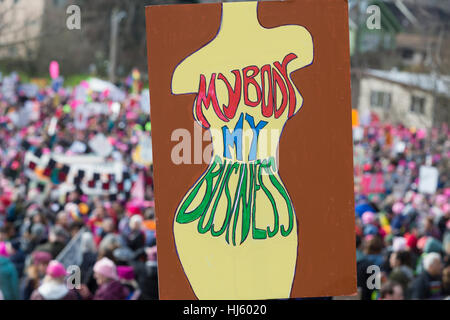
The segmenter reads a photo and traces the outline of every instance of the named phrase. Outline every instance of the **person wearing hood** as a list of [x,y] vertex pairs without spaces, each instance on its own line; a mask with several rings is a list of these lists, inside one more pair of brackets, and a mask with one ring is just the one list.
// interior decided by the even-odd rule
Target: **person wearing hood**
[[96,262],[94,266],[94,276],[99,286],[93,297],[93,300],[125,300],[129,295],[129,290],[124,286],[120,283],[118,275],[116,266],[113,261],[105,257]]
[[19,287],[18,276],[17,271],[14,265],[9,258],[10,254],[10,250],[5,242],[0,242],[0,290],[2,294],[4,300],[15,300],[19,299]]
[[46,271],[46,275],[43,280],[41,285],[33,292],[31,296],[31,300],[77,300],[80,298],[77,294],[73,289],[69,289],[65,282],[65,278],[67,274],[66,270],[62,264],[56,260],[52,260],[49,264]]
[[47,267],[52,258],[51,254],[47,252],[35,251],[31,256],[31,264],[27,267],[26,272],[26,277],[22,280],[21,289],[21,299],[25,300],[29,300],[34,290],[38,288],[42,280],[45,276]]

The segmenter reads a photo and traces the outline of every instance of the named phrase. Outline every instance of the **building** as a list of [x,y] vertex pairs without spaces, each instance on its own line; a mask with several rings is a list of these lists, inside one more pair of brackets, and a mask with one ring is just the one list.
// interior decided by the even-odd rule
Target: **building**
[[39,43],[39,39],[41,32],[42,22],[45,6],[45,0],[35,0],[31,1],[21,0],[0,0],[0,58],[7,58],[28,57],[37,51]]
[[375,113],[381,121],[388,121],[394,123],[401,123],[410,127],[423,128],[427,128],[444,123],[450,123],[450,76],[435,76],[427,74],[418,74],[393,70],[389,71],[368,69],[360,73],[359,94],[357,98],[357,107],[360,115],[365,115],[371,112]]
[[[450,1],[420,0],[349,0],[349,11],[350,51],[352,56],[356,54],[367,55],[366,64],[376,68],[389,69],[395,66],[415,72],[430,70],[438,66],[446,69],[450,68],[450,40],[448,36],[450,29]],[[378,7],[380,16],[380,28],[369,29],[367,25],[368,20],[373,12],[367,9],[373,6]],[[383,59],[379,59],[379,52],[383,52]]]

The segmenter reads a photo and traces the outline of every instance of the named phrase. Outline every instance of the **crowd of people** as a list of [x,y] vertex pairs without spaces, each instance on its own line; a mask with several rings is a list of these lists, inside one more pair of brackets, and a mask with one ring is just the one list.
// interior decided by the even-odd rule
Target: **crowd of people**
[[448,299],[450,295],[450,187],[448,162],[450,150],[449,130],[446,124],[427,130],[395,125],[383,124],[377,121],[371,121],[365,125],[353,130],[361,130],[354,144],[356,240],[357,254],[357,276],[361,299]]
[[[158,290],[156,252],[156,232],[154,220],[152,166],[136,159],[135,154],[142,137],[150,138],[150,124],[149,111],[140,105],[142,86],[139,75],[136,70],[118,86],[99,81],[90,83],[85,81],[73,88],[66,88],[60,78],[54,79],[49,85],[23,83],[17,74],[6,75],[0,81],[0,299],[42,300],[77,299],[158,299]],[[89,142],[100,133],[107,137],[111,152],[102,155],[105,161],[99,167],[106,167],[108,163],[120,163],[125,169],[130,185],[134,186],[141,179],[141,191],[124,186],[120,196],[108,186],[115,183],[108,179],[107,188],[87,188],[85,180],[76,178],[70,184],[73,188],[64,189],[63,185],[78,160],[83,161],[96,153]],[[65,156],[72,161],[57,163],[44,160],[51,155]],[[79,270],[71,270],[70,266],[74,256],[78,256]],[[88,175],[89,167],[95,165],[85,162],[82,171]],[[34,157],[30,164],[25,161],[27,154]],[[100,174],[96,179],[101,180]]]
[[[135,158],[142,137],[150,137],[151,129],[148,106],[141,107],[142,84],[136,70],[117,89],[124,95],[120,98],[109,89],[95,91],[86,81],[73,88],[65,88],[61,80],[54,80],[51,85],[33,85],[22,83],[16,74],[0,80],[0,299],[47,300],[76,299],[158,299],[156,236],[153,197],[152,166]],[[358,288],[360,299],[444,299],[450,295],[450,187],[448,179],[449,129],[445,125],[428,130],[408,128],[400,124],[383,124],[376,120],[354,128],[355,208]],[[125,166],[131,185],[117,196],[117,188],[109,192],[110,179],[101,193],[89,193],[83,184],[83,174],[72,180],[73,189],[63,189],[62,184],[70,173],[70,166],[48,162],[42,169],[35,162],[45,155],[63,155],[72,159],[96,153],[90,142],[99,132],[107,138],[112,150],[104,158],[105,163],[119,161]],[[435,169],[438,182],[424,187],[425,178],[419,179],[423,167]],[[88,103],[101,104],[106,112],[77,112]],[[80,256],[78,273],[68,269],[70,264],[66,257]],[[371,270],[379,270],[379,277],[372,277]],[[34,161],[25,160],[31,152]],[[138,184],[141,190],[133,190]]]

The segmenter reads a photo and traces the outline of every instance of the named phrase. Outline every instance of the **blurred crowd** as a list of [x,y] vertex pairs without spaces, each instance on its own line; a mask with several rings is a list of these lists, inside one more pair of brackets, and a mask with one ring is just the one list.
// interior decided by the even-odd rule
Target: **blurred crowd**
[[[50,300],[69,299],[158,299],[157,265],[156,260],[156,233],[154,220],[152,166],[132,159],[142,137],[150,138],[149,106],[144,108],[140,105],[142,85],[138,71],[134,70],[132,74],[116,86],[110,83],[85,81],[73,88],[64,87],[62,79],[56,77],[47,85],[23,83],[17,73],[2,77],[0,89],[0,299]],[[89,142],[101,132],[108,140],[111,152],[104,156],[104,165],[118,162],[124,164],[130,187],[122,187],[124,192],[110,192],[109,185],[96,193],[86,192],[86,185],[75,179],[73,189],[63,189],[62,185],[71,173],[70,165],[61,167],[59,163],[47,164],[47,168],[40,168],[40,160],[49,155],[67,156],[71,159],[95,153]],[[27,154],[33,154],[35,163],[31,164],[24,161]],[[79,264],[79,270],[69,270],[72,260]],[[87,105],[93,109],[77,112]],[[138,183],[141,190],[132,190]]]
[[361,127],[354,128],[354,152],[357,267],[358,284],[361,299],[367,300],[382,299],[445,299],[450,297],[450,213],[449,156],[450,150],[449,129],[445,124],[440,127],[427,130],[396,125],[382,124],[374,119]]
[[[73,88],[66,88],[58,77],[48,85],[23,84],[15,73],[2,80],[0,89],[0,299],[50,300],[69,299],[158,299],[156,240],[153,194],[152,165],[136,156],[142,137],[151,137],[149,106],[142,102],[142,85],[138,71],[134,72],[118,85],[99,89],[85,81]],[[448,159],[450,148],[448,126],[430,129],[408,128],[400,124],[383,124],[375,119],[354,127],[354,158],[357,271],[359,298],[367,300],[384,299],[444,299],[450,295],[450,193]],[[91,148],[90,142],[99,132],[106,137],[112,150],[104,158],[105,163],[121,161],[126,169],[129,185],[120,192],[110,192],[108,179],[103,193],[88,193],[81,183],[83,175],[73,180],[74,189],[63,189],[62,185],[71,169],[54,163],[44,168],[25,160],[27,153],[32,153],[35,161],[44,155],[62,155],[73,157],[101,152]],[[105,112],[77,112],[90,103],[103,105]],[[78,256],[79,271],[68,270],[74,256]],[[68,285],[68,277],[74,277],[73,286]]]

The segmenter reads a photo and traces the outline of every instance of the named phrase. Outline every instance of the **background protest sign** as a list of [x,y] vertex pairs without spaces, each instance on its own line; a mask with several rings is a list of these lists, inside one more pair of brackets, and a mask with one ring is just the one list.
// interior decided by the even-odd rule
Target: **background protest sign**
[[103,134],[99,133],[90,140],[89,143],[90,148],[97,154],[102,157],[106,157],[112,153],[113,149],[113,148],[108,139]]
[[433,194],[435,193],[437,188],[438,182],[438,178],[439,174],[437,168],[429,166],[421,166],[419,170],[419,184],[418,189],[420,193]]
[[63,264],[67,268],[73,265],[80,266],[83,260],[82,243],[82,234],[88,230],[83,227],[70,241],[59,254],[55,259]]
[[[171,152],[176,142],[169,143],[171,135],[177,128],[184,128],[194,137],[193,108],[202,70],[196,68],[194,54],[200,52],[206,44],[214,45],[219,30],[223,30],[224,8],[236,8],[242,15],[228,22],[228,26],[239,26],[235,23],[256,22],[268,30],[283,31],[277,27],[288,25],[302,34],[295,39],[280,37],[273,41],[267,39],[257,45],[266,48],[249,55],[249,50],[240,52],[245,45],[238,32],[227,35],[231,40],[228,47],[211,55],[204,68],[215,66],[232,88],[240,70],[248,65],[263,69],[264,63],[278,61],[281,67],[283,59],[293,57],[285,45],[295,43],[301,46],[307,34],[296,26],[302,26],[309,32],[314,43],[314,52],[310,47],[305,51],[292,48],[299,60],[292,60],[297,69],[286,80],[286,89],[292,81],[300,93],[291,108],[299,112],[290,118],[284,129],[279,144],[279,174],[294,208],[298,231],[288,234],[298,236],[298,248],[294,251],[295,267],[289,297],[349,295],[356,291],[352,147],[352,126],[348,39],[348,9],[345,1],[318,0],[313,1],[260,2],[248,11],[250,3],[237,3],[147,7],[146,14],[148,53],[149,83],[151,108],[155,195],[155,210],[157,218],[160,299],[179,299],[214,298],[198,288],[217,285],[210,292],[226,297],[243,298],[239,294],[245,292],[245,297],[251,299],[271,296],[272,289],[280,289],[275,284],[257,292],[255,288],[261,288],[279,276],[287,265],[282,261],[276,261],[277,250],[285,252],[284,246],[265,245],[269,240],[256,240],[252,232],[243,243],[234,245],[230,234],[229,252],[231,256],[247,245],[261,246],[242,255],[242,260],[257,256],[257,251],[264,252],[264,261],[252,272],[244,271],[240,259],[233,260],[236,266],[211,279],[214,269],[203,273],[203,284],[191,275],[224,256],[226,238],[222,234],[218,242],[207,232],[202,235],[196,234],[197,221],[179,226],[174,221],[179,215],[181,201],[210,166],[206,164],[175,164],[171,158]],[[203,254],[203,259],[191,260],[192,265],[188,265],[189,258],[176,245],[178,234],[176,229],[194,226],[191,240],[187,231],[183,234],[189,243],[202,242],[200,246],[185,248],[198,257]],[[204,133],[208,125],[216,127],[219,121],[211,117],[223,107],[218,103],[216,108],[210,106],[203,120]],[[240,114],[244,109],[260,120],[261,116],[244,105],[245,99],[241,98],[238,108]],[[234,292],[223,290],[227,285],[222,279],[231,279],[230,283],[242,289]],[[240,53],[248,60],[230,61],[230,57]],[[242,288],[242,283],[249,283],[254,274],[259,282]],[[206,88],[214,71],[208,69],[205,76]],[[279,51],[282,55],[275,57],[264,55]],[[313,62],[303,56],[304,52],[312,54]],[[277,198],[276,206],[282,207],[284,203]],[[227,89],[222,79],[220,92]],[[274,73],[282,86],[282,76]],[[262,110],[260,103],[252,110]],[[201,113],[197,112],[197,120],[201,120]],[[226,62],[229,69],[222,71]],[[238,116],[232,120],[234,125],[238,120]],[[237,70],[234,77],[230,70]],[[210,247],[205,239],[211,239]]]
[[139,143],[134,152],[132,156],[134,162],[143,165],[150,165],[154,162],[153,161],[152,142],[151,137],[144,134],[139,137]]

